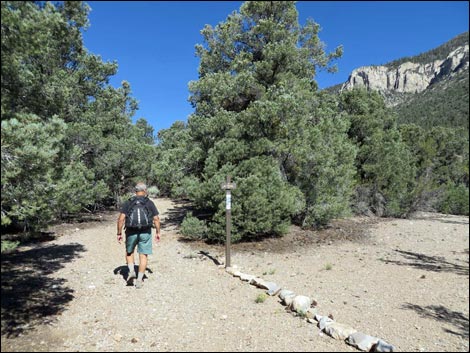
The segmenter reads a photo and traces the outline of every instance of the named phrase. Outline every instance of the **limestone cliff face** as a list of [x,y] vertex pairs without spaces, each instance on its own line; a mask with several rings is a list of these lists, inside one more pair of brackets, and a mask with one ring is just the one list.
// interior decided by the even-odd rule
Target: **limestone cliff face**
[[367,66],[356,69],[352,72],[347,82],[344,83],[341,90],[347,90],[358,87],[364,87],[368,89],[375,90],[385,93],[418,93],[423,91],[436,82],[454,75],[463,70],[469,69],[469,44],[459,47],[453,51],[443,60],[438,60],[425,64],[406,62],[395,68],[384,66]]

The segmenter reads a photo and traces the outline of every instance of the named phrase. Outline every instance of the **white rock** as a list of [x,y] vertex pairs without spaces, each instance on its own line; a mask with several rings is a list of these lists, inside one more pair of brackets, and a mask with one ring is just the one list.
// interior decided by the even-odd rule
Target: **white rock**
[[295,297],[296,296],[288,296],[284,298],[284,304],[288,307],[290,307],[291,306],[293,301]]
[[306,314],[306,318],[311,320],[313,321],[308,321],[313,323],[314,321],[315,316],[318,314],[318,309],[316,308],[311,308],[311,307],[307,309]]
[[315,318],[318,322],[318,328],[319,326],[320,330],[324,330],[327,326],[332,324],[333,322],[334,324],[334,320],[333,320],[327,316],[322,316],[319,315],[315,316]]
[[232,274],[233,274],[234,270],[235,271],[233,267],[226,267],[225,270],[227,273]]
[[349,336],[354,333],[358,331],[354,329],[353,328],[343,324],[335,322],[333,322],[325,327],[324,332],[335,339],[341,340],[345,340]]
[[268,294],[272,296],[277,294],[281,289],[281,287],[277,285],[277,284],[273,282],[269,282],[257,277],[254,278],[250,280],[250,284],[254,285],[259,288],[266,289]]
[[291,305],[291,310],[292,310],[300,314],[306,314],[307,310],[309,309],[312,302],[310,298],[306,296],[299,295],[295,296]]
[[268,288],[266,292],[268,295],[273,296],[277,295],[282,289],[280,286],[273,282],[266,282],[266,284],[268,287]]
[[256,277],[257,276],[241,273],[240,276],[240,278],[242,281],[251,282],[251,280],[255,279]]
[[395,351],[395,347],[392,345],[380,339],[379,339],[377,343],[372,347],[372,351],[377,352],[393,352]]
[[280,291],[279,295],[278,295],[281,300],[284,301],[284,299],[288,296],[295,296],[295,293],[293,291],[285,289],[284,289]]
[[423,64],[409,62],[405,62],[395,68],[383,66],[367,66],[358,68],[352,71],[347,82],[344,83],[341,90],[349,90],[358,87],[364,87],[370,90],[377,90],[383,92],[404,92],[417,93],[425,90],[439,77],[451,76],[468,68],[468,57],[469,47],[467,43],[466,45],[459,47],[449,54],[445,60],[437,60]]
[[379,340],[377,337],[370,336],[362,333],[360,332],[355,332],[347,337],[346,342],[347,343],[363,351],[370,351],[371,349]]

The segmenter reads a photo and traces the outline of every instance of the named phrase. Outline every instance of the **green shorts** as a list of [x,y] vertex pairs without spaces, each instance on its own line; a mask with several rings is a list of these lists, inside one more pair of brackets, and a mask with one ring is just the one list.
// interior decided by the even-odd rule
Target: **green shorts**
[[152,254],[152,238],[151,233],[138,233],[134,234],[126,234],[126,249],[127,253],[133,253],[136,246],[138,246],[138,253],[143,254]]

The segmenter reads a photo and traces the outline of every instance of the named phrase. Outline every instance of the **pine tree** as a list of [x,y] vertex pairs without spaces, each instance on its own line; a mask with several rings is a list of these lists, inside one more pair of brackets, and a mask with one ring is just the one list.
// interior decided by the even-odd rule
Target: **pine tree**
[[412,194],[415,184],[415,160],[407,145],[403,141],[401,134],[397,126],[395,117],[385,106],[383,99],[377,92],[357,89],[342,93],[340,100],[340,109],[346,113],[351,123],[348,134],[351,140],[355,142],[358,148],[356,163],[358,182],[355,205],[356,211],[361,213],[369,210],[380,216],[404,216],[410,211],[412,200]]
[[[303,27],[298,24],[298,15],[293,1],[274,1],[266,2],[248,1],[243,4],[239,12],[231,13],[225,22],[220,23],[214,28],[208,25],[201,31],[206,44],[195,47],[200,60],[199,80],[190,83],[191,101],[196,111],[188,121],[189,133],[198,158],[192,167],[193,177],[187,180],[186,189],[197,205],[210,213],[208,232],[209,238],[222,239],[224,232],[224,194],[219,188],[228,173],[237,183],[237,189],[233,191],[234,236],[239,240],[267,234],[281,234],[286,231],[292,216],[305,213],[305,197],[296,183],[296,175],[302,153],[297,150],[312,148],[310,140],[316,133],[309,132],[316,122],[311,118],[314,111],[313,103],[317,87],[314,78],[318,69],[335,70],[331,62],[341,55],[341,47],[329,55],[325,53],[323,44],[318,39],[319,26],[311,20]],[[326,134],[333,133],[326,127],[328,123],[318,129]],[[330,157],[339,151],[332,147]]]
[[2,185],[2,225],[20,224],[29,229],[39,228],[56,218],[75,213],[89,206],[94,206],[108,199],[115,200],[137,179],[151,180],[151,161],[155,156],[153,142],[150,138],[151,131],[144,120],[133,126],[131,119],[137,109],[137,103],[131,96],[130,85],[123,80],[122,87],[115,89],[108,84],[110,76],[116,74],[117,64],[103,62],[100,57],[87,52],[83,45],[82,32],[88,25],[88,5],[81,2],[66,1],[55,5],[49,2],[3,1],[1,5],[2,30],[1,35],[1,51]]

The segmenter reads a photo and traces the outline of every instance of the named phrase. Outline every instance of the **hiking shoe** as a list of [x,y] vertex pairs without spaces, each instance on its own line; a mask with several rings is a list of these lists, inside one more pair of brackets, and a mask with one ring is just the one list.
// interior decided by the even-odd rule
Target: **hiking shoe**
[[137,281],[136,281],[135,285],[136,289],[139,289],[143,287],[143,281],[139,281],[141,280]]
[[128,283],[132,283],[134,279],[138,278],[137,277],[135,271],[133,271],[129,272],[129,274],[127,280]]

